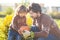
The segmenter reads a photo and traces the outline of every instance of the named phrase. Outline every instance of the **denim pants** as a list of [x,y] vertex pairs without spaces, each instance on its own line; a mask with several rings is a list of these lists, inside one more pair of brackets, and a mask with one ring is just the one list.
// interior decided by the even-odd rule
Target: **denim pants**
[[[41,37],[37,38],[34,38],[34,40],[60,40],[60,38],[56,37],[55,35],[49,34],[47,38],[42,37],[41,39]],[[39,27],[33,26],[31,27],[31,31],[35,32],[39,32],[40,30],[37,28]]]
[[21,35],[17,32],[11,29],[10,29],[8,33],[8,40],[21,40],[22,39]]
[[[10,28],[8,35],[8,40],[22,40],[22,36],[19,34],[17,34],[19,33],[15,31],[11,29]],[[40,38],[35,38],[32,40],[60,40],[60,38],[57,37],[51,34],[49,34],[47,38],[41,37],[43,38],[39,37]],[[41,31],[37,28],[39,27],[33,26],[31,27],[31,31],[36,32],[38,32]]]

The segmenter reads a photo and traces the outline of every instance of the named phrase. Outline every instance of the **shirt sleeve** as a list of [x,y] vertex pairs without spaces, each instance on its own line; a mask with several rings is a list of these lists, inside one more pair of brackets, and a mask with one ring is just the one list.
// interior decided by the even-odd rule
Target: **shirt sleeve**
[[45,16],[42,20],[44,20],[40,22],[43,23],[41,25],[42,29],[41,27],[42,30],[39,32],[35,32],[35,37],[48,37],[50,30],[51,22],[51,18],[49,16]]
[[18,21],[17,17],[14,17],[12,24],[12,26],[14,30],[18,31],[18,26],[17,19]]
[[55,21],[52,20],[51,29],[53,32],[52,33],[58,37],[60,38],[60,31],[58,27],[58,26]]

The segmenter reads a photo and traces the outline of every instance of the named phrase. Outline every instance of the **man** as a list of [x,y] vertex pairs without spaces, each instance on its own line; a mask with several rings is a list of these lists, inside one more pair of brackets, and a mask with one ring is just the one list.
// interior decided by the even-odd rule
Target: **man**
[[30,14],[33,19],[33,25],[31,29],[31,31],[35,32],[34,33],[34,40],[60,40],[59,37],[60,39],[60,31],[57,25],[51,17],[47,15],[42,13],[41,10],[41,6],[39,4],[35,3],[33,3],[29,8]]

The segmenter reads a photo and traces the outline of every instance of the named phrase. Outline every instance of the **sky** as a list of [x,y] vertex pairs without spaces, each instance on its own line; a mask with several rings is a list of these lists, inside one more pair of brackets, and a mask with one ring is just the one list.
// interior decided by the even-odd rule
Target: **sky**
[[14,3],[18,2],[18,3],[22,1],[20,0],[0,0],[0,3]]
[[[26,0],[30,2],[30,3],[34,3],[32,2],[37,3],[44,3],[46,7],[47,6],[60,6],[60,0]],[[10,5],[14,4],[15,3],[21,3],[23,1],[21,0],[0,0],[0,4],[9,3],[10,3]]]

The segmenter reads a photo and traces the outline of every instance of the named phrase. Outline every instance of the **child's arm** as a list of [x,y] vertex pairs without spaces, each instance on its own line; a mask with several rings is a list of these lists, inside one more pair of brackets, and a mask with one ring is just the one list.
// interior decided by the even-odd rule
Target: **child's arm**
[[18,25],[17,20],[18,20],[17,16],[15,17],[14,17],[12,26],[14,30],[18,31]]

